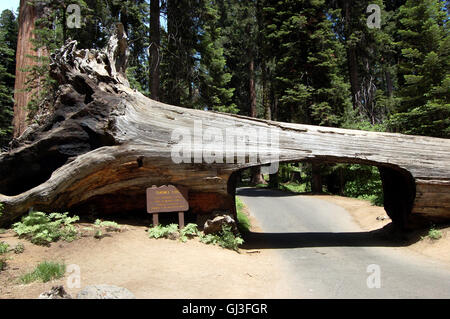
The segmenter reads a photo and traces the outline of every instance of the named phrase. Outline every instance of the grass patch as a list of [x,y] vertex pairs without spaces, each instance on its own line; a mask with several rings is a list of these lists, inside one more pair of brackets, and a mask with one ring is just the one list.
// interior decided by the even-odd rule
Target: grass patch
[[9,250],[9,246],[8,244],[4,242],[0,242],[0,255],[7,253]]
[[26,284],[36,281],[41,281],[45,283],[52,280],[61,278],[65,275],[66,268],[65,264],[61,263],[45,261],[37,265],[33,271],[22,276],[20,278],[21,283]]
[[9,246],[7,243],[3,242],[1,242],[0,245],[0,271],[4,270],[4,269],[6,266],[7,261],[6,257],[2,256],[1,256],[9,251]]
[[48,214],[41,212],[31,212],[26,216],[24,216],[20,222],[13,224],[13,229],[19,236],[19,238],[24,238],[28,239],[33,243],[39,245],[48,245],[52,242],[57,241],[61,239],[69,242],[74,240],[78,237],[78,232],[73,223],[79,220],[79,216],[68,217],[68,213],[61,214],[59,213],[54,213]]
[[251,225],[250,221],[248,217],[244,212],[245,205],[244,204],[240,198],[236,196],[236,205],[238,228],[241,233],[246,233],[250,232]]
[[287,183],[281,184],[280,182],[279,187],[279,189],[283,191],[287,191],[295,193],[304,193],[309,191],[308,186],[306,183],[303,183],[289,182]]

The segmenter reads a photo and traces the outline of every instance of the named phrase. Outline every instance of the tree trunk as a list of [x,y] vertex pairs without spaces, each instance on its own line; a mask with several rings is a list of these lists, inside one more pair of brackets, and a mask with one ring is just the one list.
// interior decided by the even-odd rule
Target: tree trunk
[[160,93],[160,57],[159,53],[160,45],[160,5],[159,0],[150,0],[150,80],[151,86],[150,90],[152,99],[158,101],[160,100],[159,91]]
[[[353,44],[351,45],[347,42],[347,62],[350,79],[351,91],[352,95],[353,109],[357,109],[359,107],[358,94],[360,90],[359,79],[358,63],[356,49]],[[346,40],[348,41],[352,32],[351,24],[352,14],[350,6],[351,6],[351,1],[344,1],[345,26],[345,30]]]
[[249,87],[250,107],[250,117],[257,117],[256,102],[256,98],[255,79],[254,60],[252,54],[251,57],[249,64]]
[[316,164],[317,163],[312,163],[312,182],[311,180],[312,192],[315,193],[322,193],[322,179],[321,174],[320,165]]
[[[421,216],[429,220],[450,219],[450,141],[446,139],[372,132],[276,122],[236,115],[182,108],[154,101],[131,89],[125,76],[127,58],[126,41],[121,29],[111,38],[108,47],[103,50],[76,50],[76,41],[69,42],[52,56],[51,75],[59,84],[58,96],[51,112],[29,127],[27,133],[16,139],[11,150],[0,154],[0,201],[3,206],[0,224],[11,223],[32,208],[45,212],[66,211],[82,215],[94,210],[104,214],[139,211],[146,214],[146,188],[170,184],[188,188],[189,212],[201,216],[220,211],[235,212],[235,178],[237,173],[246,168],[278,162],[349,163],[379,166],[385,194],[385,209],[394,222],[405,225],[415,216]],[[218,130],[223,137],[230,133],[241,136],[252,129],[278,131],[277,157],[273,158],[261,157],[256,161],[247,156],[244,162],[236,161],[235,155],[230,160],[224,151],[224,145],[216,140],[207,149],[224,155],[211,163],[204,158],[194,162],[195,156],[204,147],[196,142],[196,138],[205,131]],[[263,141],[249,139],[243,144],[236,144],[236,150],[244,153],[253,145],[262,150],[268,147]]]
[[14,102],[13,137],[17,138],[23,133],[28,126],[28,120],[27,122],[28,112],[27,107],[36,91],[26,91],[26,85],[28,73],[23,70],[37,64],[35,63],[37,62],[28,56],[41,56],[47,54],[45,50],[40,49],[36,52],[33,48],[33,44],[29,41],[35,37],[33,32],[35,28],[35,22],[43,15],[43,6],[41,2],[36,2],[32,5],[28,4],[28,0],[20,0],[19,22],[19,26],[16,59],[16,67],[14,95]]

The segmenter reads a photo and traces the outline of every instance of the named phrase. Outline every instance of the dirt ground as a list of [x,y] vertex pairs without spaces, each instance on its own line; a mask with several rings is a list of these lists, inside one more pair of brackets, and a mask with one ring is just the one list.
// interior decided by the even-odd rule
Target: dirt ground
[[[80,288],[67,288],[73,274],[67,272],[64,278],[46,283],[37,282],[25,285],[18,282],[20,276],[32,270],[40,261],[52,261],[63,262],[67,265],[76,264],[80,270],[81,288],[95,284],[109,284],[127,288],[138,298],[187,298],[191,299],[204,298],[291,298],[286,288],[285,266],[273,250],[243,250],[239,253],[216,246],[206,245],[194,239],[184,243],[167,239],[149,239],[146,232],[147,227],[128,224],[121,224],[125,230],[118,232],[111,232],[103,239],[95,239],[92,234],[71,242],[57,242],[48,247],[36,246],[25,240],[18,239],[11,230],[0,235],[0,239],[13,247],[20,242],[26,247],[22,254],[7,253],[8,260],[6,269],[0,272],[0,299],[23,298],[36,298],[43,292],[56,285],[63,285],[70,294],[75,297]],[[320,196],[320,198],[334,203],[346,209],[363,230],[373,230],[381,228],[391,222],[382,208],[372,206],[366,201],[335,196]],[[403,249],[410,249],[436,259],[450,263],[449,248],[449,228],[443,228],[443,239],[435,241],[425,238]],[[250,216],[253,231],[260,231],[255,220]],[[80,229],[91,225],[84,223],[79,225]],[[377,216],[383,216],[385,220],[377,220]]]
[[[37,282],[25,285],[18,283],[19,276],[30,271],[41,261],[51,261],[64,262],[67,266],[73,264],[80,266],[81,288],[95,284],[108,284],[127,288],[138,298],[180,298],[184,299],[211,298],[287,298],[282,277],[282,266],[278,264],[278,257],[271,251],[258,251],[241,249],[240,253],[216,246],[206,245],[194,239],[185,243],[167,239],[148,239],[145,226],[125,225],[126,229],[121,232],[112,232],[102,239],[96,239],[92,236],[82,238],[71,243],[63,242],[54,243],[49,247],[36,246],[27,241],[18,239],[11,230],[0,235],[0,241],[6,242],[13,247],[20,241],[26,247],[22,254],[8,253],[7,269],[0,272],[0,298],[37,298],[41,292],[50,290],[52,286],[63,285],[69,294],[76,296],[80,288],[68,288],[67,282],[71,280],[70,273],[61,279],[46,283]],[[88,227],[88,223],[81,226]]]

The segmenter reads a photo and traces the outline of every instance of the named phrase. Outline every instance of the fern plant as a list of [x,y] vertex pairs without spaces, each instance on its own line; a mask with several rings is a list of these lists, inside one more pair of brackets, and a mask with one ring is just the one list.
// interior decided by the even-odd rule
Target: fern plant
[[178,232],[178,225],[176,224],[170,224],[166,226],[163,226],[159,224],[159,225],[152,227],[151,226],[148,230],[148,234],[150,238],[164,238],[168,236],[169,234],[173,233]]
[[78,232],[76,228],[73,224],[74,222],[79,220],[79,216],[69,217],[67,212],[63,214],[57,213],[52,213],[48,215],[43,212],[31,212],[26,216],[24,216],[20,222],[13,224],[13,229],[19,236],[19,238],[24,238],[28,239],[33,243],[39,245],[46,245],[59,240],[72,241],[77,238]]
[[190,223],[180,230],[180,239],[182,242],[186,242],[188,238],[191,238],[199,235],[197,234],[199,233],[197,225],[193,223]]

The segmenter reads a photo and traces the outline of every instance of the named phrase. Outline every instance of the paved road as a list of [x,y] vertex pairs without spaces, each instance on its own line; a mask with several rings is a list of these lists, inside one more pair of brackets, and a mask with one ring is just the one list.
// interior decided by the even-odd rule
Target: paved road
[[270,248],[275,250],[282,260],[289,279],[289,290],[294,298],[450,298],[450,266],[424,257],[401,247],[405,243],[388,240],[383,236],[361,230],[344,209],[331,203],[315,198],[291,195],[277,191],[263,189],[241,188],[237,192],[258,222],[263,232],[249,234],[247,247],[258,249]]

